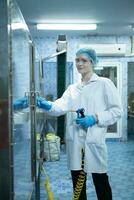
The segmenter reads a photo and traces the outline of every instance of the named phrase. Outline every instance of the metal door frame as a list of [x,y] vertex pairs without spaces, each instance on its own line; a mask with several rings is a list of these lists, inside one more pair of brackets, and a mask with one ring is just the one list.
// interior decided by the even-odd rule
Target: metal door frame
[[[117,61],[100,61],[98,65],[98,67],[115,67],[113,66],[117,67],[117,91],[118,89],[119,94],[121,97],[122,99],[122,66],[121,62]],[[106,138],[121,138],[122,136],[122,117],[117,123],[117,132],[113,133],[107,133]]]
[[[35,90],[36,89],[35,86],[35,46],[32,41],[29,41],[29,54],[30,72],[30,91],[29,95],[30,101],[30,111],[31,129],[31,162],[32,178],[33,182],[34,180],[35,186],[35,196],[36,200],[39,200],[40,198],[40,169],[37,169],[37,153],[36,136],[36,96],[37,94]],[[39,168],[41,167],[39,166],[38,166]],[[37,173],[38,171],[38,175]]]

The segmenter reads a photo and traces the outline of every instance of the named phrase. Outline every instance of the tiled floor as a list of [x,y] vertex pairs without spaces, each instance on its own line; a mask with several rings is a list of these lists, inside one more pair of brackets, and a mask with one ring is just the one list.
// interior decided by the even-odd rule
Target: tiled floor
[[[129,142],[110,141],[107,142],[109,157],[108,166],[109,164],[109,169],[108,173],[110,178],[110,182],[112,187],[113,195],[113,200],[134,200],[134,140],[132,139],[130,140],[127,141]],[[45,162],[44,165],[48,175],[51,186],[52,191],[54,196],[54,200],[71,200],[72,194],[72,184],[71,180],[70,173],[67,168],[66,162],[66,155],[64,151],[61,151],[60,161],[52,162]],[[87,183],[87,189],[88,199],[91,200],[97,200],[94,188],[91,177],[89,175]],[[44,174],[41,178],[41,200],[47,200],[47,196],[46,192],[44,188],[44,183],[45,177]]]

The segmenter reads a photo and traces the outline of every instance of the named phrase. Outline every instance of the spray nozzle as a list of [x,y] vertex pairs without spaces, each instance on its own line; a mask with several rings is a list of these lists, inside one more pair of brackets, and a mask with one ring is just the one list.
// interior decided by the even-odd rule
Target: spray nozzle
[[85,109],[83,108],[76,110],[77,116],[79,118],[84,118],[85,116],[84,111],[85,113]]

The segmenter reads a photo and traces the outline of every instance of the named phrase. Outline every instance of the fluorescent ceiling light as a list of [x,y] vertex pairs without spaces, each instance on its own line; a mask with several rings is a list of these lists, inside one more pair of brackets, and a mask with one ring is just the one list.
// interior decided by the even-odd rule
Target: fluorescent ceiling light
[[13,23],[11,24],[11,28],[14,30],[21,29],[28,30],[28,28],[26,24],[24,23],[20,23],[16,22],[18,23]]
[[84,24],[75,24],[71,23],[73,24],[37,24],[37,29],[40,30],[96,30],[97,26],[96,24],[86,24],[88,23]]

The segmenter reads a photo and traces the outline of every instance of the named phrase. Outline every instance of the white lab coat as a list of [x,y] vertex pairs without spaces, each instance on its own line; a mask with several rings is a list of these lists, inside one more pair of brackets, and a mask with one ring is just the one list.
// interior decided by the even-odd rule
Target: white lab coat
[[[116,122],[120,118],[122,114],[122,107],[119,95],[116,88],[111,80],[106,78],[100,77],[94,73],[91,78],[86,85],[81,84],[83,83],[78,83],[70,85],[64,93],[61,98],[57,99],[56,101],[52,103],[52,108],[49,112],[50,114],[58,116],[65,114],[67,114],[66,127],[66,141],[68,161],[68,166],[70,170],[81,170],[81,148],[84,148],[85,152],[84,168],[87,173],[103,173],[107,172],[107,148],[105,142],[105,137],[107,130],[107,126],[112,124]],[[85,115],[93,115],[97,114],[98,116],[99,123],[85,130],[81,128],[76,124],[76,120],[77,114],[74,112],[69,112],[72,110],[76,110],[80,108],[85,108]]]

